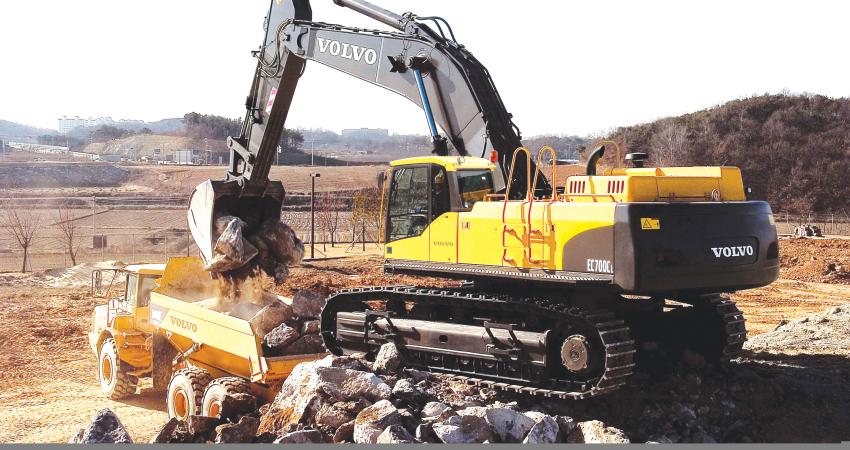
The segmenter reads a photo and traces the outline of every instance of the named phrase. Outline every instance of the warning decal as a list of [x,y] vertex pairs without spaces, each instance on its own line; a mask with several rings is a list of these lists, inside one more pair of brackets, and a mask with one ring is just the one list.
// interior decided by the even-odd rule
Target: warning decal
[[277,88],[273,88],[271,91],[268,102],[267,103],[265,111],[266,113],[270,113],[272,109],[275,99],[277,92]]
[[654,218],[641,218],[641,229],[646,230],[660,230],[661,228],[660,223],[660,219]]

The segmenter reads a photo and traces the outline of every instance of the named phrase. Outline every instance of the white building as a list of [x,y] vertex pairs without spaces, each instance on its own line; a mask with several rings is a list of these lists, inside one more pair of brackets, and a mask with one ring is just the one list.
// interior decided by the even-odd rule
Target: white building
[[388,138],[389,134],[388,129],[380,129],[360,128],[358,129],[346,129],[342,130],[342,137],[347,139],[358,140],[383,140]]

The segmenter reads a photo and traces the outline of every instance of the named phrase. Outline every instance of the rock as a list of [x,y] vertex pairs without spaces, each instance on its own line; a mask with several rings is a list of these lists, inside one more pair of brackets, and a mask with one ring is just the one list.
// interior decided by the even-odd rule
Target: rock
[[190,432],[188,426],[187,422],[178,420],[177,418],[171,418],[149,442],[153,444],[172,443],[181,443],[206,442],[206,435],[196,435]]
[[661,435],[659,436],[654,436],[649,438],[646,442],[648,444],[671,444],[675,442],[669,438],[666,436]]
[[485,418],[474,415],[459,415],[450,417],[446,421],[433,424],[433,430],[436,435],[443,443],[450,444],[475,443],[482,443],[485,441],[492,441],[494,437],[493,431]]
[[559,425],[560,437],[559,441],[566,441],[573,432],[577,427],[577,424],[573,418],[566,416],[562,416],[560,415],[555,417],[556,421]]
[[337,357],[332,360],[330,367],[337,367],[360,371],[366,371],[370,370],[370,364],[364,363],[365,354],[354,354],[353,355],[349,355]]
[[284,324],[281,324],[269,332],[263,339],[263,343],[269,350],[269,355],[283,355],[289,346],[301,337],[298,331]]
[[422,409],[420,415],[423,421],[444,421],[453,415],[457,415],[452,408],[445,404],[440,402],[428,402]]
[[220,425],[216,428],[217,435],[215,441],[217,443],[251,443],[257,435],[260,422],[258,419],[248,416],[242,416],[237,424],[231,423]]
[[412,403],[418,402],[423,397],[423,393],[414,385],[410,379],[402,379],[397,381],[392,389],[392,396],[399,399]]
[[550,416],[544,416],[543,419],[535,423],[530,430],[522,442],[525,444],[548,444],[558,442],[560,431],[559,425],[555,419]]
[[330,399],[339,401],[354,400],[362,397],[372,402],[389,398],[391,394],[391,388],[373,373],[334,367],[320,367],[315,369],[318,376],[319,387]]
[[362,444],[372,444],[376,443],[379,436],[386,428],[392,425],[400,425],[401,417],[397,409],[387,400],[382,400],[366,408],[358,414],[355,420],[353,437],[355,443]]
[[301,430],[285,434],[274,441],[275,444],[294,444],[315,443],[320,444],[325,442],[323,435],[319,430]]
[[325,353],[326,351],[325,346],[324,348],[322,337],[319,335],[304,335],[289,345],[285,352],[286,355],[303,355]]
[[353,442],[353,438],[355,422],[353,420],[340,426],[336,431],[333,436],[332,440],[334,443],[349,442]]
[[572,434],[568,437],[568,442],[573,443],[603,443],[607,444],[624,443],[630,443],[630,441],[623,431],[616,428],[606,426],[603,422],[596,420],[579,422],[578,426]]
[[253,441],[253,443],[258,444],[269,444],[273,443],[278,439],[278,435],[274,433],[265,432],[257,435]]
[[[501,407],[494,408],[473,406],[469,407],[457,412],[462,416],[474,416],[484,418],[501,442],[521,442],[523,438],[535,424],[535,419],[529,416],[509,408]],[[544,415],[541,413],[541,421]]]
[[213,438],[213,435],[216,427],[223,422],[217,417],[212,417],[196,415],[193,415],[188,418],[187,424],[188,432],[193,435]]
[[325,303],[325,298],[320,293],[310,290],[300,290],[293,296],[292,309],[296,316],[303,319],[312,319],[319,318],[323,307]]
[[397,444],[414,443],[414,438],[402,425],[391,425],[384,430],[378,437],[376,441],[377,444]]
[[293,318],[293,311],[292,307],[275,297],[269,303],[252,322],[259,320],[258,327],[262,334],[267,334],[276,328]]
[[397,348],[394,343],[384,343],[381,347],[376,357],[372,367],[374,371],[381,373],[395,373],[399,368],[401,364],[401,358]]
[[239,418],[241,416],[253,413],[257,410],[257,400],[253,395],[245,393],[226,394],[222,399],[221,403],[220,418],[234,422],[236,422]]
[[330,366],[333,357],[329,356],[321,360],[301,363],[295,366],[283,384],[280,391],[270,405],[267,413],[262,416],[259,432],[271,432],[280,434],[290,426],[300,424],[310,424],[312,417],[313,411],[318,411],[324,401],[320,395],[319,382],[319,377],[317,373],[317,368]]
[[431,423],[426,422],[418,425],[415,429],[415,440],[419,442],[428,443],[436,443],[440,441],[434,432]]
[[310,334],[319,334],[320,328],[320,322],[317,320],[307,320],[302,325],[302,329],[301,333],[305,335]]
[[355,419],[357,413],[354,413],[337,408],[336,405],[329,403],[323,403],[315,414],[314,419],[315,424],[321,428],[334,430],[346,423]]
[[99,444],[103,443],[110,444],[123,443],[132,444],[133,442],[130,436],[117,416],[113,411],[107,408],[99,411],[93,416],[88,426],[80,430],[76,435],[72,437],[69,443],[88,444]]

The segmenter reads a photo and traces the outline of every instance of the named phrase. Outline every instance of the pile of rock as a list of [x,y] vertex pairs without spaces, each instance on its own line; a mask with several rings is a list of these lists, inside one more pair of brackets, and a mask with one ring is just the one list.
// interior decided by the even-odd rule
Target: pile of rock
[[291,307],[281,302],[268,312],[263,315],[263,321],[268,323],[277,324],[266,333],[263,339],[263,346],[264,356],[273,357],[288,355],[300,355],[321,353],[325,352],[321,336],[319,334],[319,317],[325,300],[321,295],[313,291],[302,290],[297,292],[293,298]]

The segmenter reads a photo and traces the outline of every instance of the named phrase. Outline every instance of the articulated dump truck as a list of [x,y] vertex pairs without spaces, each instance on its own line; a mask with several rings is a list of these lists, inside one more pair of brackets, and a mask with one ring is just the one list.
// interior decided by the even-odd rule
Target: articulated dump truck
[[[167,264],[145,264],[129,265],[114,271],[107,292],[112,288],[123,286],[123,294],[95,308],[89,338],[90,343],[98,358],[98,375],[103,393],[114,400],[136,395],[141,378],[152,378],[153,389],[165,390],[168,416],[186,419],[190,415],[218,416],[225,394],[248,393],[256,396],[259,403],[271,401],[282,383],[297,363],[323,358],[325,353],[276,356],[263,342],[264,335],[282,323],[280,311],[289,308],[292,300],[264,293],[259,300],[236,302],[221,302],[216,295],[216,284],[203,269],[203,264],[199,258],[171,258]],[[105,271],[95,271],[92,284],[94,294],[104,290]]]

